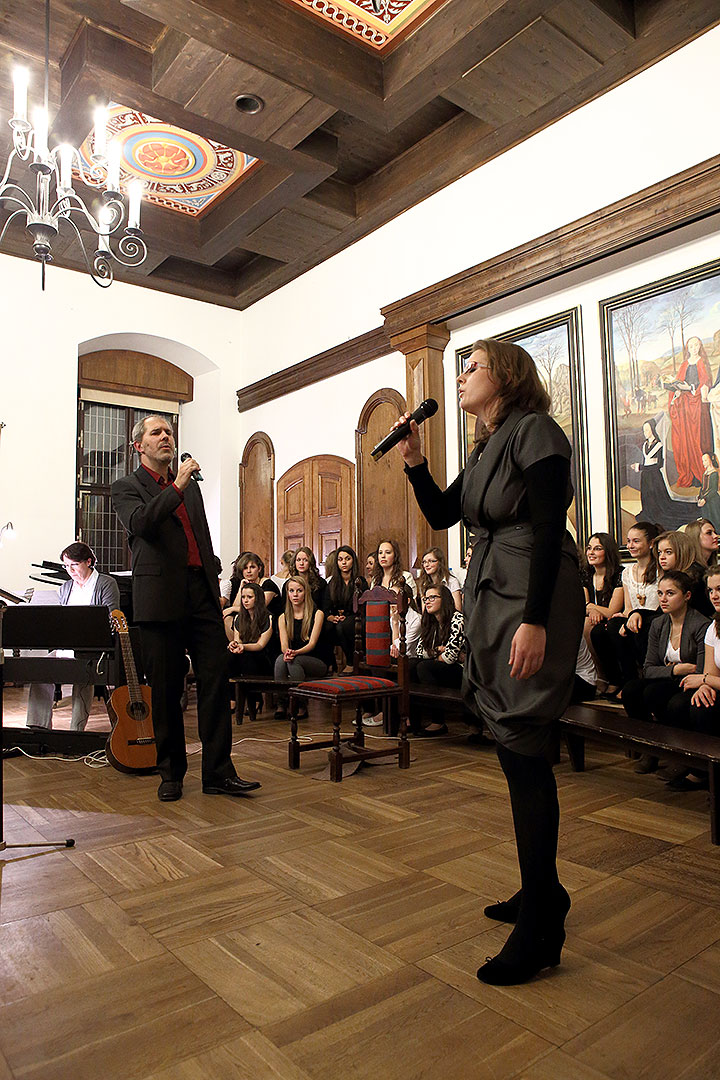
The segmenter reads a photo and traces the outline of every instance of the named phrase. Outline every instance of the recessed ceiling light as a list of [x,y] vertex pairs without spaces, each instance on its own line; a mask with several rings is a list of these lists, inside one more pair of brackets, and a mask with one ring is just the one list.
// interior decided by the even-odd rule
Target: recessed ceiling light
[[253,94],[239,94],[235,100],[235,105],[239,112],[249,115],[253,115],[262,111],[265,106],[264,100],[258,96]]

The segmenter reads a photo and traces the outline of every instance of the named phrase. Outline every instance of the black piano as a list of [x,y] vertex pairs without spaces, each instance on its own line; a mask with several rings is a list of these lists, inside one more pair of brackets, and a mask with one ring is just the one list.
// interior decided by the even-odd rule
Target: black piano
[[[119,645],[113,633],[107,608],[93,606],[23,605],[5,608],[2,614],[0,652],[4,659],[0,665],[0,695],[4,684],[11,682],[28,684],[34,682],[72,684],[79,683],[114,686],[124,683]],[[18,746],[31,752],[52,752],[77,755],[104,748],[106,737],[104,733],[62,731],[54,729],[44,732],[24,727],[3,727],[3,748]],[[75,658],[37,655],[41,651],[52,652],[56,650],[74,650]],[[32,651],[36,655],[23,655],[23,651]]]

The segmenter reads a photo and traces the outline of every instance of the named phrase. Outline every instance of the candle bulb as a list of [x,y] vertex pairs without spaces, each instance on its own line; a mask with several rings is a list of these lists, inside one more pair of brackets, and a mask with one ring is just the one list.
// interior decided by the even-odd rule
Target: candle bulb
[[104,160],[106,155],[107,139],[106,131],[107,119],[107,111],[105,107],[98,107],[94,113],[94,158]]
[[128,215],[128,227],[132,229],[140,229],[140,223],[141,202],[143,186],[141,180],[133,180],[128,186],[128,196],[129,200]]
[[109,144],[107,153],[108,163],[107,180],[106,187],[108,191],[119,191],[120,183],[120,169],[121,149],[120,144],[113,140]]
[[73,148],[70,144],[64,143],[59,147],[60,169],[60,188],[67,193],[72,187],[72,166]]
[[28,70],[24,68],[15,68],[13,72],[13,82],[14,98],[13,119],[18,122],[27,123],[27,108]]
[[47,111],[43,108],[38,108],[34,111],[33,118],[33,125],[35,136],[34,144],[35,156],[35,160],[44,161],[48,156],[48,118]]

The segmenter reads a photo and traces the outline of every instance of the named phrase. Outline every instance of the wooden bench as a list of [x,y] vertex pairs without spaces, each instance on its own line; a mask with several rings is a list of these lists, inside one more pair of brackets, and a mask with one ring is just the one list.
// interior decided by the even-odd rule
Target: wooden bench
[[[268,694],[289,696],[289,688],[296,686],[299,680],[276,680],[271,673],[265,676],[252,676],[232,677],[229,681],[234,690],[235,702],[235,717],[237,725],[242,725],[247,697],[250,694],[257,695]],[[256,718],[251,714],[251,720]]]
[[720,795],[720,737],[646,721],[632,720],[623,710],[592,703],[583,703],[569,706],[560,722],[560,728],[566,742],[573,771],[583,771],[585,766],[585,739],[589,737],[658,756],[667,756],[690,768],[698,767],[708,772],[711,834],[712,844],[720,845],[720,822],[718,802]]

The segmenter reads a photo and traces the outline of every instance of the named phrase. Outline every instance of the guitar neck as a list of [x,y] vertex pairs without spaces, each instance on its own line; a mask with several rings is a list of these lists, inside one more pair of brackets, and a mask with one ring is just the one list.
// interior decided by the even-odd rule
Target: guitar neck
[[129,693],[131,701],[138,702],[142,700],[142,695],[129,633],[128,629],[117,629],[120,640]]

